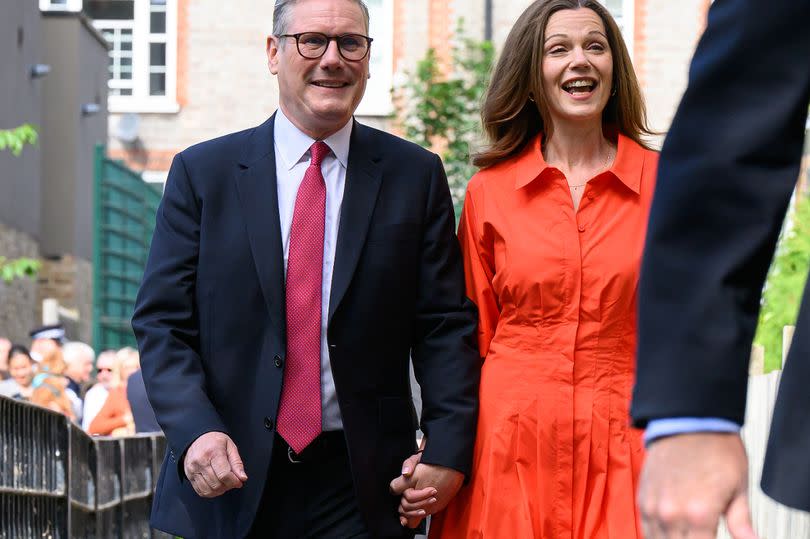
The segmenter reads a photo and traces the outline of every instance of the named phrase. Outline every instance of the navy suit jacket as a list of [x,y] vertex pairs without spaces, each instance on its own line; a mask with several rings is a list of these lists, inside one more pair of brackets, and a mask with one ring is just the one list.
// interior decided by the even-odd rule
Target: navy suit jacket
[[[191,147],[175,156],[158,213],[152,245],[133,320],[141,354],[144,380],[157,418],[167,438],[169,450],[160,475],[153,506],[152,523],[157,528],[185,537],[242,537],[248,532],[257,511],[270,463],[284,367],[285,347],[284,271],[277,197],[272,117],[261,126]],[[422,429],[429,441],[421,461],[469,472],[475,432],[480,361],[475,342],[476,316],[474,305],[465,297],[462,267],[449,188],[439,157],[397,137],[354,123],[351,139],[344,198],[342,203],[328,321],[329,354],[345,432],[359,506],[373,537],[406,537],[413,533],[400,527],[396,508],[399,501],[387,491],[390,480],[399,475],[402,461],[414,452],[417,423],[409,380],[409,359],[411,355],[423,395]],[[197,497],[183,473],[181,460],[190,443],[209,430],[226,432],[233,438],[244,461],[248,479],[244,487],[210,500]]]
[[[669,417],[719,417],[742,423],[744,419],[750,349],[758,317],[761,291],[788,204],[798,176],[810,95],[810,0],[717,0],[710,9],[707,29],[693,58],[688,87],[663,148],[640,280],[639,347],[638,372],[632,411],[637,426],[643,426],[651,419]],[[810,511],[810,389],[810,303],[806,289],[790,354],[782,380],[773,420],[763,478],[764,491],[786,505]]]

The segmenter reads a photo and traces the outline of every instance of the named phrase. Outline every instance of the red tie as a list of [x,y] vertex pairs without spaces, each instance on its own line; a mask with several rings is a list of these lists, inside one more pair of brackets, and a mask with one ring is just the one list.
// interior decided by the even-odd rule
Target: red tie
[[300,452],[320,434],[322,426],[320,366],[321,368],[321,327],[323,252],[325,221],[326,189],[321,167],[322,159],[330,152],[330,148],[320,140],[310,147],[311,160],[297,194],[290,234],[286,286],[287,355],[277,424],[278,432],[296,453]]

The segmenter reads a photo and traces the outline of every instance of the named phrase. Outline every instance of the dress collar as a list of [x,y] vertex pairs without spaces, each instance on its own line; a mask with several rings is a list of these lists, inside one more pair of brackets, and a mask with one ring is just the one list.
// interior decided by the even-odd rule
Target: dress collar
[[[639,194],[644,159],[645,149],[634,141],[619,133],[617,145],[617,153],[612,165],[606,172],[617,178],[634,193]],[[531,183],[537,179],[549,176],[549,172],[557,169],[547,164],[541,152],[542,132],[532,140],[518,156],[512,166],[515,177],[515,189],[520,189]]]

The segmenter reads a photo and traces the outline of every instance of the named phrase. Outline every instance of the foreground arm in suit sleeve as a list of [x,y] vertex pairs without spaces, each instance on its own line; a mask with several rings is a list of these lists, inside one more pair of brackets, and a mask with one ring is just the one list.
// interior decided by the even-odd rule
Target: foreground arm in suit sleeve
[[[404,474],[411,482],[398,477],[392,484],[392,490],[400,493],[410,486],[419,489],[412,499],[423,499],[430,487],[437,487],[439,501],[426,507],[428,513],[433,513],[443,508],[461,485],[463,477],[470,472],[478,412],[478,391],[481,363],[476,342],[476,311],[472,302],[465,296],[464,277],[459,245],[454,232],[455,220],[448,184],[440,159],[436,156],[431,175],[420,266],[419,285],[412,351],[415,374],[420,385],[423,404],[421,425],[426,441],[421,458],[408,459],[403,467],[415,467]],[[446,474],[447,468],[461,473]]]
[[[638,371],[632,413],[636,425],[643,428],[652,419],[680,417],[715,417],[743,424],[750,348],[757,320],[761,290],[798,173],[810,88],[810,34],[798,28],[810,18],[810,1],[776,0],[765,9],[757,0],[724,0],[712,4],[708,24],[691,66],[689,84],[662,151],[656,192],[650,219],[640,285]],[[664,437],[650,444],[640,487],[639,500],[647,537],[713,537],[719,515],[724,514],[735,538],[752,537],[747,505],[747,461],[739,434],[698,433]]]
[[181,153],[172,162],[163,198],[157,213],[155,229],[143,280],[138,296],[132,323],[139,345],[143,377],[155,415],[166,436],[170,451],[170,460],[176,462],[181,478],[188,475],[189,447],[203,435],[215,440],[218,447],[229,448],[226,427],[207,394],[205,375],[200,357],[198,314],[195,297],[201,214],[201,204],[194,191]]

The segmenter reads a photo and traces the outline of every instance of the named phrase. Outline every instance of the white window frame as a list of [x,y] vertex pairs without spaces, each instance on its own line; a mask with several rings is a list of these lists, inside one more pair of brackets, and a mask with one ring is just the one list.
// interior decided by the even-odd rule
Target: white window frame
[[[132,64],[133,74],[133,96],[119,96],[109,95],[108,100],[109,113],[177,113],[180,108],[177,102],[177,46],[178,36],[177,13],[177,0],[166,0],[166,27],[165,38],[150,34],[150,0],[134,0],[133,35],[133,60]],[[166,96],[149,96],[150,74],[150,43],[166,43]],[[94,20],[93,24],[101,31],[106,28],[126,26],[126,22],[119,20]]]
[[82,0],[67,0],[66,4],[57,4],[52,0],[39,0],[39,8],[43,11],[64,11],[79,12],[82,8]]
[[367,82],[366,92],[356,111],[356,116],[389,116],[393,111],[393,105],[391,91],[393,80],[394,0],[380,0],[381,4],[378,8],[375,4],[369,5],[370,17],[370,25],[369,34],[373,40],[370,51],[370,78]]

